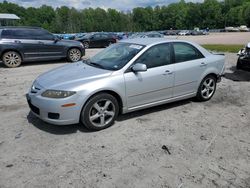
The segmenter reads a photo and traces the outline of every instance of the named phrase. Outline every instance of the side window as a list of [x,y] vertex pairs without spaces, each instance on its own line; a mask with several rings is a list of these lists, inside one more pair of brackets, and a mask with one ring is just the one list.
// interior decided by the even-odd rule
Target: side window
[[55,36],[54,38],[54,35],[53,35],[47,31],[45,30],[35,29],[37,30],[33,30],[33,35],[35,39],[40,40],[54,40]]
[[12,29],[9,30],[3,30],[2,33],[2,38],[15,39],[29,39],[31,38],[30,34],[31,35],[33,34],[29,32],[29,31],[21,29],[18,30]]
[[135,63],[141,63],[146,65],[148,69],[149,68],[152,68],[167,65],[171,63],[171,54],[170,45],[168,44],[160,44],[155,46],[154,46],[149,49],[137,59]]
[[94,39],[99,39],[101,37],[100,34],[96,34],[94,35],[93,36]]
[[104,34],[103,35],[102,33],[101,38],[106,39],[108,38],[108,35]]
[[175,58],[175,62],[177,63],[187,61],[203,58],[205,57],[196,49],[196,48],[189,44],[185,43],[173,43]]
[[1,37],[2,38],[9,39],[13,39],[14,38],[13,35],[12,30],[2,30]]

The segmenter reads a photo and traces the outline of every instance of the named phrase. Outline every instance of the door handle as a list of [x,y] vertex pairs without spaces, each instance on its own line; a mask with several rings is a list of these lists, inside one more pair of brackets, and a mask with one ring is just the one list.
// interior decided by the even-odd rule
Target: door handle
[[20,40],[16,40],[13,42],[17,43],[21,43],[21,41]]
[[169,75],[173,74],[173,71],[167,70],[163,73],[164,77],[165,75]]
[[203,62],[199,65],[202,66],[200,67],[207,66],[207,63]]
[[39,44],[44,44],[44,42],[38,41]]

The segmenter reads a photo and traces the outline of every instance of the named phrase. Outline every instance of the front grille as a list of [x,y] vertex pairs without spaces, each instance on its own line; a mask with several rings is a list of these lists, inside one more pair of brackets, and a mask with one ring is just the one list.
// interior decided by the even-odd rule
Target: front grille
[[32,112],[33,112],[38,115],[40,115],[40,109],[35,106],[32,104],[31,103],[28,99],[28,104]]

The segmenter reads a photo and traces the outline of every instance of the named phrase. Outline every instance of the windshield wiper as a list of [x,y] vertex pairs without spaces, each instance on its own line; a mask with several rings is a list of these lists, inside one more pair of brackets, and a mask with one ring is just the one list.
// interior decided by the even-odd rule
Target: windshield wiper
[[92,65],[96,67],[100,67],[99,68],[105,69],[103,66],[97,63],[93,62],[90,62],[87,64]]
[[92,62],[88,59],[86,60],[82,61],[89,65],[97,67],[104,69],[106,69],[101,65],[97,63],[93,62]]

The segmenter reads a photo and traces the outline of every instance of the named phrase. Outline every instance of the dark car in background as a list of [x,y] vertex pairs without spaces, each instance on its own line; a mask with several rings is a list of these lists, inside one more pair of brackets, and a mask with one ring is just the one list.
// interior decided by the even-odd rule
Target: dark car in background
[[246,48],[241,49],[238,53],[237,55],[239,56],[237,62],[236,68],[239,69],[243,69],[245,68],[250,69],[250,43],[249,43],[244,47]]
[[106,47],[112,44],[117,42],[117,37],[115,35],[107,33],[90,33],[80,38],[77,38],[76,40],[82,43],[85,49],[90,48],[97,47],[95,48]]
[[3,62],[6,66],[11,68],[20,66],[22,62],[35,61],[54,60],[58,59],[65,58],[72,62],[79,61],[84,54],[85,56],[85,50],[83,46],[80,42],[69,40],[61,40],[46,30],[41,28],[27,27],[0,27],[0,57]]

